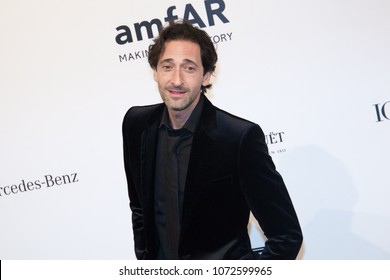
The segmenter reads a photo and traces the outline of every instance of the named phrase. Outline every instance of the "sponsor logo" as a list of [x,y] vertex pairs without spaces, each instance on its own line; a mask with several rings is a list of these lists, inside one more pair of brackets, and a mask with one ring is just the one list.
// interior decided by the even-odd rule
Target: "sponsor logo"
[[372,105],[375,107],[376,117],[376,122],[382,122],[386,120],[390,120],[390,101],[388,101],[382,104],[380,103]]
[[271,132],[267,134],[265,134],[265,141],[268,146],[269,150],[269,154],[272,156],[273,155],[281,154],[287,152],[287,150],[284,146],[285,142],[285,132]]
[[[116,35],[115,40],[119,45],[129,44],[134,42],[134,37],[136,37],[137,41],[142,41],[146,31],[147,38],[151,39],[158,35],[159,30],[163,27],[163,21],[172,23],[180,18],[179,17],[176,12],[176,6],[171,6],[167,8],[166,17],[162,20],[155,18],[151,20],[146,20],[133,24],[133,32],[129,26],[125,25],[118,26],[116,29],[119,33]],[[201,28],[207,27],[205,22],[209,23],[208,26],[214,26],[217,19],[224,23],[230,22],[224,14],[225,4],[223,0],[204,0],[204,6],[207,16],[207,21],[203,20],[195,8],[191,3],[186,4],[182,18],[187,21],[193,24],[197,24]]]
[[4,186],[5,187],[0,187],[0,197],[3,197],[15,195],[43,189],[46,188],[54,188],[58,186],[62,186],[70,184],[79,183],[78,173],[72,173],[58,176],[50,175],[44,175],[43,178],[35,180],[24,180],[24,179],[17,183]]
[[[171,6],[167,8],[166,13],[161,19],[155,18],[138,22],[131,25],[121,25],[116,28],[115,42],[121,46],[132,46],[136,42],[141,42],[145,40],[155,38],[158,34],[164,24],[173,22],[179,19],[183,19],[194,25],[197,25],[201,28],[205,28],[213,26],[217,24],[226,24],[230,22],[225,13],[226,6],[224,0],[205,0],[203,6],[196,7],[190,3],[186,4],[181,9],[176,6]],[[147,59],[148,55],[148,49],[146,46],[141,49],[132,49],[118,55],[119,62],[130,62]],[[232,40],[233,32],[228,31],[216,34],[210,34],[210,38],[214,44],[218,44],[230,41]]]

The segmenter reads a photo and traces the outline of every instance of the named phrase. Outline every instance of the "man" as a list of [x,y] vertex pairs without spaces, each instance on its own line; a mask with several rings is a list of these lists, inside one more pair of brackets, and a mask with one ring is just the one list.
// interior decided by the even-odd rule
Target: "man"
[[[207,33],[184,22],[177,22],[163,29],[150,48],[149,59],[160,94],[164,103],[150,106],[134,107],[127,112],[123,124],[124,158],[132,218],[136,258],[144,259],[295,259],[302,244],[302,234],[296,214],[286,188],[269,155],[262,130],[258,125],[232,115],[213,106],[203,93],[210,87],[210,78],[215,69],[217,54]],[[267,239],[261,256],[256,256],[252,251],[247,229],[250,212],[256,217]]]

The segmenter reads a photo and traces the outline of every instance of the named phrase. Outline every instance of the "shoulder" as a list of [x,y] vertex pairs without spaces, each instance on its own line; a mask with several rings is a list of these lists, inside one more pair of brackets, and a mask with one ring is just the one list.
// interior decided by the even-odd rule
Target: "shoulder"
[[205,98],[204,106],[202,115],[205,127],[209,127],[220,128],[222,127],[243,128],[255,125],[257,125],[253,122],[238,116],[232,114],[214,105],[209,99]]
[[126,113],[123,120],[123,128],[130,128],[134,129],[138,127],[143,127],[151,124],[159,120],[164,108],[163,102],[158,104],[149,105],[143,106],[135,106],[130,108]]
[[142,119],[149,116],[153,115],[153,113],[161,107],[163,108],[163,104],[161,103],[157,104],[142,106],[134,106],[129,109],[126,113],[124,117],[124,121],[125,120]]
[[240,139],[246,135],[250,135],[254,132],[260,138],[264,137],[264,133],[258,124],[228,112],[215,106],[206,98],[205,101],[205,105],[203,110],[202,125],[211,137],[215,139],[229,139],[233,141],[233,139],[240,141]]
[[216,109],[216,115],[217,121],[224,123],[227,123],[235,127],[245,127],[249,126],[256,125],[255,123],[251,121],[238,116],[230,113],[217,107],[215,107]]
[[242,153],[247,152],[247,154],[256,154],[260,151],[264,154],[268,154],[268,150],[266,142],[264,133],[262,129],[258,124],[254,122],[232,114],[223,110],[216,108],[216,120],[217,126],[213,133],[214,139],[218,140],[225,143],[228,142],[234,145],[238,145]]
[[253,130],[260,132],[260,134],[263,134],[262,130],[258,124],[254,122],[235,115],[223,110],[216,107],[216,118],[217,128],[222,129],[228,133],[232,135],[237,134],[242,135],[247,133]]

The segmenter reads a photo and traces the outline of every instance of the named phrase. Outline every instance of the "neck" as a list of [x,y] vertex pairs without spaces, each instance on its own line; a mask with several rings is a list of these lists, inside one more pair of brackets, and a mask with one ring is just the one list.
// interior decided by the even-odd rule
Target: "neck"
[[168,113],[171,124],[173,129],[179,129],[183,127],[191,115],[196,106],[199,102],[200,98],[199,94],[196,99],[186,108],[182,110],[175,110],[168,108]]
[[182,111],[168,110],[169,118],[173,129],[178,129],[182,128],[189,118],[192,112],[193,111],[188,112]]

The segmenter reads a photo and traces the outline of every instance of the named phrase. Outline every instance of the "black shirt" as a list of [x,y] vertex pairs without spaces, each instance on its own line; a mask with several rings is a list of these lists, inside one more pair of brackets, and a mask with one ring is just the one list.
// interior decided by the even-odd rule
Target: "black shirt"
[[156,226],[159,248],[158,259],[178,259],[178,247],[180,231],[180,224],[182,213],[183,199],[187,172],[193,137],[203,106],[203,94],[201,98],[183,127],[179,129],[172,129],[170,123],[167,108],[165,108],[159,128],[156,155],[155,182],[155,196],[154,200],[155,210]]

